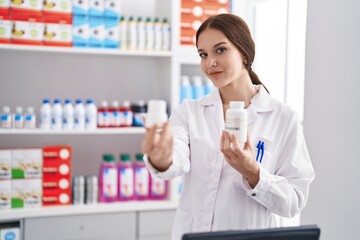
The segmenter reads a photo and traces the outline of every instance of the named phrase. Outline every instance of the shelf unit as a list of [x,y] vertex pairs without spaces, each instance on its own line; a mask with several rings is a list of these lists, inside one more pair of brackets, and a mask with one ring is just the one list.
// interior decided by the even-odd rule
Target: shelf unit
[[0,135],[35,135],[107,135],[130,134],[144,134],[145,132],[145,128],[141,127],[131,127],[127,128],[108,128],[92,130],[53,130],[31,129],[0,129]]

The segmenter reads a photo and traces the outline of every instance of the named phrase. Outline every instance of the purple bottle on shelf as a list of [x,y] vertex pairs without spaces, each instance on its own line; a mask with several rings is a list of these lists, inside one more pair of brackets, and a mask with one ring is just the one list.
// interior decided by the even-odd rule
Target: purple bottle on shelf
[[120,154],[120,161],[118,164],[118,188],[119,186],[118,195],[118,201],[126,201],[133,200],[134,196],[134,170],[133,165],[131,159],[131,155],[129,154],[123,153],[125,154]]
[[164,180],[157,177],[150,177],[150,199],[155,200],[164,200],[168,198],[168,186],[169,182]]
[[150,173],[149,173],[143,160],[143,155],[141,154],[136,154],[136,161],[134,169],[135,175],[135,200],[145,200],[149,199],[149,195],[150,177]]
[[111,154],[104,154],[103,157],[103,161],[100,166],[99,183],[99,195],[100,202],[113,202],[117,200],[117,192],[118,188],[117,184],[118,178],[117,166],[116,165],[114,156]]

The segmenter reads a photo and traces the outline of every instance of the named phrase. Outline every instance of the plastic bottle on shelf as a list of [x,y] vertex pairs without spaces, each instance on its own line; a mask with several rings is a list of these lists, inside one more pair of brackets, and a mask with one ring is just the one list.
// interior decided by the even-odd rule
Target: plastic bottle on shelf
[[8,129],[12,128],[12,119],[10,109],[10,107],[6,106],[4,106],[3,109],[3,111],[1,115],[1,128]]
[[239,143],[241,148],[243,148],[245,143],[247,140],[247,112],[244,108],[244,102],[242,101],[230,101],[229,104],[230,108],[226,110],[226,123],[225,128],[230,134],[234,134],[236,136]]
[[51,109],[51,128],[54,130],[61,130],[62,128],[62,123],[63,109],[61,103],[59,99],[55,99],[54,102],[54,103]]
[[203,85],[201,76],[193,76],[192,79],[192,85],[193,99],[197,99],[203,96],[204,96],[204,87]]
[[162,50],[167,51],[171,50],[170,49],[171,33],[171,29],[170,25],[167,20],[167,18],[164,18],[162,24]]
[[143,17],[138,17],[137,22],[137,29],[138,33],[137,42],[137,46],[138,50],[144,50],[145,48],[146,38],[146,28],[145,23],[142,18]]
[[131,16],[129,17],[128,26],[128,42],[129,40],[128,46],[130,50],[136,50],[137,48],[137,31],[138,33],[137,27],[137,23],[134,18],[135,17]]
[[122,106],[120,107],[121,125],[123,127],[129,127],[133,125],[133,112],[131,110],[130,106],[130,102],[128,101],[124,101]]
[[81,99],[77,99],[75,103],[74,112],[74,129],[77,130],[84,130],[85,128],[85,108],[83,103]]
[[184,76],[181,76],[180,96],[180,103],[185,99],[193,99],[192,87],[191,85],[189,76],[186,75],[182,75]]
[[207,78],[205,79],[204,90],[204,94],[206,95],[212,92],[214,89],[215,88],[212,82],[209,78]]
[[32,107],[28,107],[24,117],[24,128],[29,129],[35,129],[36,127],[36,114],[34,112],[34,108]]
[[98,109],[97,125],[99,128],[103,128],[110,127],[110,114],[108,104],[108,102],[104,100],[104,101],[101,102],[101,106]]
[[129,154],[123,153],[125,154],[120,154],[120,161],[118,165],[118,184],[119,188],[118,195],[118,201],[128,201],[133,199],[134,197],[134,170],[133,165],[131,159],[131,155]]
[[73,130],[74,128],[74,108],[72,104],[70,99],[66,99],[65,102],[63,109],[63,120],[62,125],[63,123],[63,129],[66,130]]
[[168,198],[168,181],[166,181],[155,176],[153,177],[150,176],[150,199],[155,200],[163,200]]
[[103,161],[100,166],[99,183],[99,196],[100,202],[111,202],[116,201],[117,197],[118,185],[117,186],[118,176],[117,167],[116,165],[114,156],[111,154],[104,154],[103,157]]
[[13,116],[13,127],[16,129],[20,129],[24,128],[24,121],[23,108],[19,106],[17,108],[16,106],[15,112]]
[[93,130],[97,128],[97,108],[93,100],[92,99],[88,99],[86,102],[85,111],[85,129],[89,130]]
[[51,106],[50,101],[49,99],[45,99],[44,98],[43,103],[40,109],[40,128],[44,130],[49,130],[51,127]]
[[120,44],[119,44],[121,49],[123,50],[127,50],[128,48],[128,22],[123,15],[122,17],[121,15],[120,22]]
[[145,122],[146,128],[150,128],[154,125],[156,124],[159,128],[160,127],[167,121],[166,106],[166,101],[162,100],[152,100],[148,101],[148,109]]
[[155,33],[154,28],[154,24],[149,16],[146,20],[146,50],[154,50],[154,35]]
[[135,186],[135,197],[134,195],[135,200],[145,200],[149,199],[149,195],[150,177],[150,173],[149,173],[143,160],[143,155],[141,154],[136,154],[136,161],[134,169],[135,175],[134,188]]
[[121,118],[120,113],[119,102],[117,101],[113,101],[109,111],[110,113],[110,127],[120,127],[121,125]]
[[160,21],[158,17],[156,17],[154,23],[154,32],[155,36],[154,41],[154,49],[155,51],[159,51],[162,50],[162,45],[163,45],[162,41],[163,33],[162,23]]
[[144,118],[146,115],[146,105],[144,101],[140,101],[131,105],[131,109],[133,113],[133,126],[144,126]]

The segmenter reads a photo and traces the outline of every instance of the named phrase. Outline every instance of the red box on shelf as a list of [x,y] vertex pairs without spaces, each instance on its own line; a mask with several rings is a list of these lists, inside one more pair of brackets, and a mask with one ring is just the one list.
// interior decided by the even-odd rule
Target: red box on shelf
[[66,191],[62,191],[59,189],[43,189],[43,194],[42,205],[45,206],[64,205],[71,205],[72,201],[71,190]]

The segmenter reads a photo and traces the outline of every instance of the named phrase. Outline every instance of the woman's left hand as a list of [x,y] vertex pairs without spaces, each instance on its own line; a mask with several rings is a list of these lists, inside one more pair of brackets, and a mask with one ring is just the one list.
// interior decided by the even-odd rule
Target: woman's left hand
[[235,135],[230,135],[225,129],[222,133],[221,142],[221,151],[224,155],[226,160],[231,166],[245,177],[249,183],[251,187],[255,187],[259,181],[260,177],[260,168],[256,163],[251,144],[249,137],[248,137],[243,149],[240,146]]

